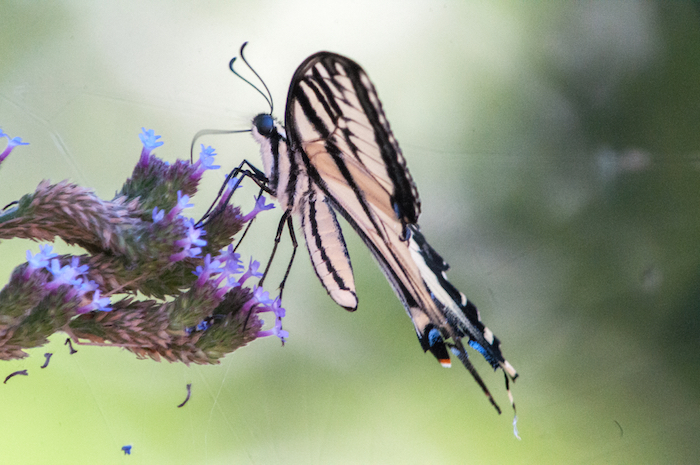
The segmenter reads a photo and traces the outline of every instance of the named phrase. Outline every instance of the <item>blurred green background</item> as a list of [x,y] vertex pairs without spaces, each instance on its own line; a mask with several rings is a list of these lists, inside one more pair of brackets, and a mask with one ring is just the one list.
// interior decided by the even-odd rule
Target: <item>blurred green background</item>
[[[297,65],[307,56],[324,48],[358,60],[373,79],[422,195],[424,234],[452,265],[450,280],[479,306],[484,322],[502,339],[504,354],[522,375],[514,387],[522,442],[514,438],[501,374],[490,374],[483,360],[476,364],[505,412],[499,417],[461,366],[446,371],[420,349],[409,319],[360,241],[345,225],[361,303],[356,314],[345,313],[326,296],[301,248],[285,293],[287,346],[267,337],[226,357],[220,366],[194,367],[144,361],[116,348],[84,347],[69,357],[62,333],[24,360],[0,363],[0,378],[23,368],[31,373],[0,386],[0,452],[2,463],[52,464],[469,463],[695,463],[700,453],[700,327],[698,278],[700,274],[700,9],[692,2],[397,2],[355,0],[351,2],[214,1],[50,2],[2,1],[0,16],[0,127],[32,144],[16,150],[0,169],[0,203],[5,204],[34,189],[42,179],[73,179],[110,199],[139,159],[141,127],[154,129],[166,143],[155,152],[165,159],[187,158],[192,136],[202,128],[247,129],[253,116],[268,109],[261,97],[226,69],[243,41],[251,41],[246,54],[273,92],[277,117],[281,117],[288,84]],[[218,163],[230,169],[246,158],[259,164],[258,147],[246,134],[202,140],[218,148]],[[280,209],[255,222],[256,240],[246,240],[246,252],[266,260]],[[18,240],[0,243],[0,284],[37,244]],[[209,173],[208,185],[195,199],[201,212],[213,197],[225,172]],[[180,410],[186,383],[192,383],[192,399]],[[250,209],[253,188],[236,198]],[[46,351],[55,353],[47,370],[39,370]],[[133,444],[130,457],[119,449]],[[274,272],[283,274],[284,258]]]

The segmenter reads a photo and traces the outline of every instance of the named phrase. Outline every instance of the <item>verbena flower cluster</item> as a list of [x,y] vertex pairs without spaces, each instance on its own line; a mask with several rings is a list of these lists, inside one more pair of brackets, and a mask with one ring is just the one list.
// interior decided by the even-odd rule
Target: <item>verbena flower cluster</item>
[[[234,236],[259,213],[273,207],[260,195],[253,210],[244,215],[227,201],[242,179],[236,177],[228,181],[206,221],[198,223],[182,213],[193,206],[190,202],[205,170],[220,168],[214,164],[214,149],[203,146],[197,163],[178,161],[172,165],[154,156],[151,151],[163,144],[152,130],[145,130],[139,135],[144,146],[140,158],[131,176],[112,200],[101,200],[93,191],[65,181],[54,184],[43,180],[35,190],[0,211],[0,239],[23,238],[39,241],[52,241],[58,237],[87,251],[82,255],[57,255],[51,245],[41,245],[39,254],[27,253],[27,262],[15,268],[8,283],[0,292],[0,360],[26,357],[25,349],[43,345],[53,333],[64,330],[75,342],[123,347],[140,357],[201,364],[216,363],[221,357],[259,337],[275,335],[284,341],[288,334],[280,325],[285,313],[280,301],[248,280],[261,277],[259,262],[252,259],[245,265],[233,245]],[[28,144],[17,137],[12,139],[0,129],[0,137],[10,140],[0,157],[1,164],[15,147]],[[276,323],[269,329],[263,329],[262,313],[270,313]]]

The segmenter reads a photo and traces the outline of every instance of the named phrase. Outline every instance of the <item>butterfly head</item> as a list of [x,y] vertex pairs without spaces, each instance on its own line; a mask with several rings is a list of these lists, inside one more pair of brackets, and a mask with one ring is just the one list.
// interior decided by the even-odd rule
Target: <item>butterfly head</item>
[[261,136],[268,138],[273,137],[273,133],[276,125],[273,117],[269,114],[262,113],[256,116],[253,120],[253,126]]
[[276,146],[281,143],[286,143],[286,133],[284,128],[270,113],[261,113],[252,119],[252,133],[254,138],[260,143],[264,140]]

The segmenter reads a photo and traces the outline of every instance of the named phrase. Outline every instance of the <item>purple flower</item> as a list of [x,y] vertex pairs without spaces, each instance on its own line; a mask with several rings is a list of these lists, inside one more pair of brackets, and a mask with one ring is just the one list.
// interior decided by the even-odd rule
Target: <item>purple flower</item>
[[256,287],[254,290],[252,298],[247,301],[243,306],[241,310],[242,313],[249,312],[255,306],[260,304],[261,303],[258,299],[258,296],[263,292],[261,287]]
[[265,337],[273,335],[279,337],[283,344],[289,336],[288,331],[282,329],[282,323],[280,318],[277,318],[274,326],[271,330],[266,330],[258,331],[256,335],[258,337]]
[[217,154],[215,153],[215,149],[210,146],[205,147],[203,144],[201,144],[200,161],[202,165],[207,169],[214,170],[220,168],[220,165],[213,165],[214,158]]
[[277,319],[274,329],[275,333],[276,336],[281,339],[282,343],[286,342],[286,340],[289,336],[289,332],[285,330],[282,329],[282,323],[281,319]]
[[155,135],[153,129],[146,130],[142,127],[142,132],[139,137],[143,144],[145,150],[149,153],[156,148],[162,146],[164,142],[157,140],[162,137],[159,135]]
[[29,276],[26,273],[30,273],[37,269],[47,268],[50,260],[58,255],[52,251],[52,245],[48,244],[45,245],[39,245],[40,252],[33,256],[32,255],[31,251],[28,250],[26,253],[28,264],[27,270],[25,273],[25,277]]
[[92,280],[84,281],[80,277],[73,286],[81,295],[98,290],[98,286],[96,282]]
[[230,192],[242,187],[241,184],[243,178],[241,178],[235,177],[228,180],[225,193],[226,192]]
[[243,285],[248,278],[253,277],[258,277],[258,278],[263,276],[263,274],[258,272],[260,264],[258,261],[256,261],[251,257],[248,270],[238,279],[238,284]]
[[195,227],[194,222],[191,218],[185,219],[188,229],[187,236],[183,239],[176,240],[174,243],[175,246],[184,248],[181,252],[170,256],[170,261],[175,262],[183,259],[187,257],[196,257],[202,252],[201,247],[206,245],[207,241],[199,238],[207,232],[202,229]]
[[184,210],[184,209],[194,207],[194,204],[189,203],[190,197],[187,195],[182,194],[182,191],[178,190],[177,193],[178,200],[176,206],[172,208],[168,214],[168,219],[172,220]]
[[50,266],[46,267],[53,274],[53,279],[46,284],[46,290],[53,290],[62,285],[74,285],[76,280],[77,271],[73,266],[69,265],[61,267],[58,259],[51,259]]
[[[268,292],[261,292],[259,297],[256,293],[255,296],[261,305],[256,308],[255,313],[261,313],[270,312],[274,313],[276,317],[281,318],[285,317],[286,311],[281,305],[281,300],[279,296],[274,299],[270,299]],[[256,291],[262,288],[257,288]]]
[[5,133],[0,128],[0,137],[8,137],[9,141],[6,147],[2,153],[0,153],[0,164],[8,157],[10,153],[16,146],[21,145],[29,145],[29,143],[22,141],[21,137],[16,137],[11,139],[10,136]]
[[178,190],[177,194],[178,196],[178,202],[177,207],[181,210],[194,207],[194,204],[189,203],[190,197],[187,195],[183,195],[181,191]]
[[92,311],[103,311],[108,312],[112,310],[112,308],[108,306],[111,302],[109,297],[100,298],[100,292],[98,288],[93,294],[92,301],[88,304],[77,309],[76,311],[79,315],[85,313]]
[[230,179],[226,182],[225,187],[222,193],[219,198],[218,204],[218,208],[224,208],[230,199],[234,191],[242,186],[240,185],[243,178],[234,178],[236,177]]
[[[229,255],[223,254],[212,260],[211,255],[207,254],[203,259],[204,265],[195,267],[197,269],[193,272],[198,278],[195,285],[202,286],[206,284],[216,289],[214,296],[215,299],[221,299],[234,287],[240,286],[230,278],[230,271],[232,267],[236,269],[238,265],[235,265],[238,254]],[[228,261],[222,262],[218,259],[222,257],[228,257]],[[208,281],[211,276],[219,274],[218,278]],[[258,302],[256,301],[250,304]]]
[[244,268],[240,260],[240,254],[233,252],[233,245],[229,245],[227,249],[222,249],[216,259],[222,263],[221,269],[222,273],[215,283],[218,286],[223,285],[218,293],[222,296],[232,288],[240,285],[233,276],[241,273]]
[[195,330],[200,331],[204,331],[207,329],[211,326],[210,322],[207,320],[203,320],[203,321],[196,325]]
[[164,210],[159,210],[159,208],[158,207],[154,207],[152,214],[152,219],[154,224],[160,221],[164,218],[165,212]]
[[278,318],[282,318],[286,316],[286,310],[281,305],[281,297],[279,296],[272,302],[271,306],[272,310]]
[[202,143],[201,145],[201,149],[199,158],[194,164],[195,171],[192,173],[191,178],[197,179],[201,178],[201,175],[207,170],[213,170],[221,168],[219,165],[213,165],[214,158],[217,154],[215,153],[215,149],[210,146],[205,147]]
[[264,196],[261,195],[257,198],[255,206],[252,211],[242,217],[242,222],[247,222],[253,219],[260,212],[274,208],[274,204],[271,203],[266,205]]
[[155,135],[153,130],[145,130],[145,128],[142,128],[142,133],[138,135],[142,142],[143,146],[139,163],[140,166],[144,167],[148,165],[149,156],[154,149],[158,147],[163,145],[163,142],[157,140],[162,136]]
[[269,293],[266,291],[261,287],[256,287],[254,291],[254,297],[257,299],[258,303],[267,306],[273,303],[273,299],[271,299]]
[[77,275],[81,275],[85,273],[86,273],[89,268],[89,266],[88,265],[84,265],[80,266],[79,263],[79,257],[75,256],[71,258],[71,267],[75,269]]
[[244,268],[241,262],[239,253],[234,252],[234,248],[232,244],[225,249],[222,249],[217,259],[224,263],[223,267],[226,273],[230,275],[237,274],[241,273]]
[[216,274],[221,272],[221,262],[217,260],[211,261],[211,254],[206,254],[203,260],[204,266],[197,266],[195,271],[192,272],[197,276],[198,276],[197,285],[202,286],[209,278],[212,274]]

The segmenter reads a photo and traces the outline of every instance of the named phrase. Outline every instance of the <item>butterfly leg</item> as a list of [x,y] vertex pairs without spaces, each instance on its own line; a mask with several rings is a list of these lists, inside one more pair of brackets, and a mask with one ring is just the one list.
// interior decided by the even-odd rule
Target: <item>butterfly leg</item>
[[[270,195],[275,195],[267,186],[268,181],[263,172],[247,161],[248,160],[244,160],[228,174],[215,199],[204,215],[196,224],[197,228],[203,226],[212,214],[217,214],[211,211],[220,203],[224,205],[228,204],[236,189],[231,189],[225,202],[220,202],[223,194],[230,180],[241,174],[241,180],[239,180],[237,185],[241,183],[243,177],[247,177],[253,180],[262,190]],[[248,169],[244,169],[247,164]]]
[[294,260],[298,245],[295,235],[291,216],[288,216],[287,221],[287,226],[290,234],[290,238],[293,246],[293,250],[283,279],[280,284],[279,289],[280,289],[279,296],[281,302],[283,290],[287,279],[291,270],[292,264]]
[[[233,252],[237,252],[236,251],[241,244],[248,232],[253,223],[252,219],[248,224],[247,224],[245,229],[239,239],[236,245],[233,250]],[[262,186],[258,194],[258,198],[259,198],[261,194],[262,196],[263,190]]]
[[297,247],[297,242],[293,230],[292,218],[291,217],[292,210],[288,208],[283,215],[278,226],[277,232],[274,240],[274,244],[272,252],[267,264],[264,272],[257,286],[262,286],[264,281],[266,278],[276,252],[278,246],[281,240],[281,237],[284,227],[287,226],[290,232],[294,249],[292,256],[283,280],[280,286],[283,286],[287,278]]

